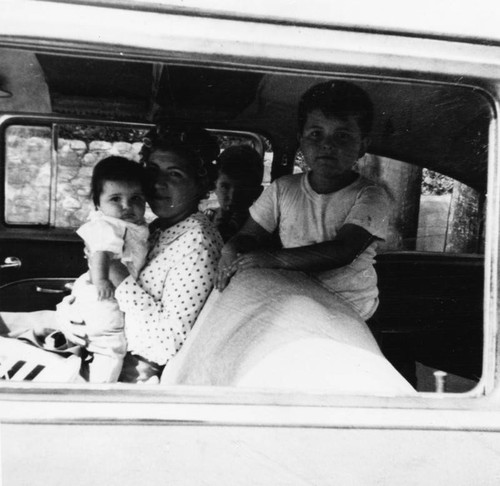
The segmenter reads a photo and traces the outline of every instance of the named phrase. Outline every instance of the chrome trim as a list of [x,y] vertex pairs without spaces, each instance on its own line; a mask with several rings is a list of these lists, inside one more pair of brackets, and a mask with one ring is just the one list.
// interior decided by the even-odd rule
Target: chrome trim
[[55,289],[42,287],[37,285],[34,290],[38,293],[51,294],[62,294],[66,293],[70,291],[69,289]]
[[9,256],[7,257],[6,257],[3,264],[0,264],[0,269],[13,268],[20,268],[22,265],[22,261],[17,257],[13,256]]
[[0,409],[0,423],[5,424],[43,424],[102,425],[106,424],[121,425],[184,425],[305,428],[402,430],[475,431],[500,432],[500,410],[459,409],[408,409],[389,407],[378,407],[368,408],[360,406],[336,407],[222,404],[164,403],[158,404],[74,402],[59,402],[51,401],[32,403],[25,401],[14,401],[7,403],[3,403]]

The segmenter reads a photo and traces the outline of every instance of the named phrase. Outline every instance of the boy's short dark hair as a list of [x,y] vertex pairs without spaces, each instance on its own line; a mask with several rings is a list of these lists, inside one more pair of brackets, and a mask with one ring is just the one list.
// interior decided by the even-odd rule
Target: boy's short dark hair
[[371,130],[373,119],[373,104],[366,92],[356,85],[350,82],[340,80],[338,81],[329,81],[315,85],[303,94],[299,102],[298,109],[298,117],[299,133],[302,133],[308,114],[314,110],[318,109],[326,116],[337,116],[341,118],[351,115],[355,116],[363,136],[367,136]]
[[146,171],[140,164],[124,157],[118,156],[109,156],[98,162],[94,168],[91,181],[91,196],[94,204],[97,208],[98,206],[105,181],[134,183],[138,183],[145,193],[148,186],[147,182]]
[[263,157],[254,149],[248,145],[234,145],[225,149],[219,157],[217,162],[218,174],[223,173],[231,179],[244,182],[247,187],[257,187],[261,185],[264,173],[264,168]]

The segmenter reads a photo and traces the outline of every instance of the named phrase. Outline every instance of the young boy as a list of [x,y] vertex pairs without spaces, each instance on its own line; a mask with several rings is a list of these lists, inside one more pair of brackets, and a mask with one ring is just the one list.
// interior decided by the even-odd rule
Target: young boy
[[[285,176],[275,181],[250,208],[250,217],[240,232],[223,247],[216,284],[218,290],[223,290],[234,273],[249,268],[276,268],[304,271],[320,281],[325,287],[347,301],[365,320],[372,316],[378,305],[377,277],[373,266],[377,240],[384,240],[387,230],[390,206],[389,198],[385,190],[353,171],[352,166],[367,150],[373,115],[373,105],[365,92],[354,84],[344,81],[334,81],[315,85],[302,96],[298,110],[300,148],[310,169],[307,173]],[[283,248],[275,251],[266,250],[266,246],[277,227]]]
[[257,151],[247,145],[237,145],[226,148],[218,159],[217,164],[218,175],[215,184],[215,191],[220,207],[216,209],[209,209],[205,213],[217,227],[225,243],[240,230],[248,218],[249,214],[249,208],[262,192],[262,182],[264,170],[263,160]]

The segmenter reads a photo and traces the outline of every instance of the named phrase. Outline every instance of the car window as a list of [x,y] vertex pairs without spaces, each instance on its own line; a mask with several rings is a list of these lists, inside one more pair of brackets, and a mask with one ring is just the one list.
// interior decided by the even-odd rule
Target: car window
[[[5,168],[6,172],[5,209],[5,222],[9,224],[28,225],[45,225],[61,228],[75,228],[85,221],[90,210],[90,182],[93,168],[97,162],[109,155],[121,155],[138,162],[143,138],[147,130],[143,128],[125,128],[87,125],[55,124],[51,127],[42,127],[31,125],[11,125],[6,130],[6,139]],[[52,152],[53,142],[57,149]]]
[[485,200],[478,191],[465,184],[437,172],[424,168],[422,174],[422,188],[420,200],[419,219],[416,249],[422,251],[433,251],[451,253],[480,254],[484,253],[484,222]]
[[[413,250],[417,251],[470,254],[482,254],[484,250],[485,199],[479,191],[450,177],[426,168],[422,169],[400,161],[367,153],[358,163],[356,170],[366,177],[384,185],[393,198],[393,212],[391,216],[389,232],[386,241],[380,243],[379,249],[383,251],[396,250]],[[294,163],[294,173],[301,173],[309,170],[300,149],[296,153]],[[402,172],[407,174],[403,181],[398,175]]]
[[[111,155],[119,155],[138,162],[143,140],[149,128],[127,126],[56,123],[51,127],[42,127],[35,125],[10,125],[5,130],[5,223],[13,225],[40,225],[58,228],[76,228],[86,220],[91,209],[90,184],[93,168],[101,159]],[[221,150],[233,145],[247,144],[264,154],[266,161],[265,183],[269,181],[272,150],[269,140],[253,134],[222,132],[213,131]],[[215,195],[212,191],[208,198],[200,203],[200,210],[218,206]],[[145,217],[149,221],[155,218],[149,207]],[[53,140],[58,149],[53,153]]]
[[[355,170],[387,189],[393,208],[387,215],[389,233],[379,241],[375,263],[379,292],[379,307],[368,323],[382,354],[397,371],[420,392],[435,389],[434,371],[442,371],[466,381],[452,391],[469,391],[481,380],[487,334],[484,325],[484,254],[486,171],[490,144],[491,104],[481,91],[451,84],[411,80],[374,79],[356,76],[348,79],[368,91],[377,109],[369,152],[361,157]],[[4,223],[0,235],[7,252],[3,258],[19,255],[20,247],[24,253],[19,271],[2,272],[2,283],[9,286],[9,299],[36,302],[23,296],[30,294],[26,280],[44,278],[39,295],[55,289],[46,285],[47,279],[65,277],[60,295],[67,293],[67,282],[87,269],[74,229],[85,221],[90,210],[89,187],[93,166],[106,155],[122,155],[137,161],[145,133],[153,126],[142,113],[133,118],[135,106],[123,105],[123,118],[117,119],[113,95],[106,73],[132,71],[138,79],[154,71],[148,62],[126,63],[100,59],[92,77],[92,89],[80,95],[79,84],[87,75],[85,58],[43,54],[37,56],[51,92],[54,112],[70,114],[39,116],[38,122],[27,113],[21,121],[8,113],[1,128],[5,139]],[[297,104],[302,94],[310,87],[338,75],[332,74],[287,73],[249,68],[234,70],[212,66],[165,64],[158,100],[166,117],[199,123],[208,119],[206,126],[217,136],[222,150],[234,144],[250,144],[264,155],[265,165],[264,186],[283,175],[307,171],[303,155],[297,149]],[[59,238],[66,246],[58,248],[57,265],[46,265],[44,254],[53,255],[53,242]],[[133,75],[127,81],[142,94],[149,83],[135,83]],[[213,194],[201,204],[203,209],[217,205]],[[22,299],[15,297],[14,286],[23,284]]]
[[5,135],[5,222],[12,224],[24,224],[47,225],[50,219],[50,201],[52,142],[51,129],[46,127],[12,126],[7,128]]
[[463,254],[482,254],[484,250],[484,209],[485,199],[477,190],[453,178],[426,168],[419,168],[401,161],[367,154],[360,162],[358,168],[362,174],[383,184],[394,200],[393,209],[391,216],[388,239],[380,245],[381,251],[398,250]]

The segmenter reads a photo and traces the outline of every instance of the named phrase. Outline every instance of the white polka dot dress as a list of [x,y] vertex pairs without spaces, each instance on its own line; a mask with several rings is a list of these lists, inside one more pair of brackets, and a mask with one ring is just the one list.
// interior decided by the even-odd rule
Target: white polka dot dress
[[128,350],[162,366],[179,351],[213,287],[222,245],[222,240],[214,225],[202,213],[197,213],[165,230],[157,230],[151,237],[152,246],[145,265],[137,281],[128,276],[116,289],[115,295],[121,309],[125,314],[125,328],[128,345]]

